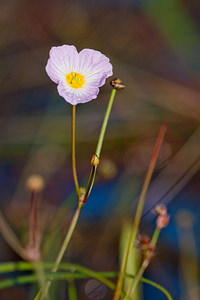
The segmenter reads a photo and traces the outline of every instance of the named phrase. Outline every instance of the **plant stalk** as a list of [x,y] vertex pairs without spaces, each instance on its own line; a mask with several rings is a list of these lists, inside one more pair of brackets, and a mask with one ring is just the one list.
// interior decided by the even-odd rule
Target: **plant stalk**
[[134,221],[132,229],[125,253],[123,258],[116,288],[114,295],[113,300],[117,300],[119,299],[122,288],[125,272],[129,254],[134,245],[138,228],[139,226],[143,208],[144,206],[146,194],[150,183],[151,179],[155,166],[159,153],[161,147],[166,131],[166,126],[164,123],[161,127],[155,144],[150,162],[145,178],[141,193],[138,202],[138,204]]
[[36,248],[37,238],[37,199],[36,194],[33,190],[31,193],[30,208],[29,225],[29,247],[32,248]]
[[72,167],[73,177],[76,190],[77,196],[78,198],[79,196],[79,186],[76,167],[76,163],[75,146],[75,129],[76,113],[76,105],[72,105]]
[[[108,121],[111,111],[115,96],[116,92],[116,90],[114,87],[111,92],[110,98],[108,104],[104,118],[99,136],[95,153],[95,155],[99,161],[103,142]],[[96,174],[97,166],[98,165],[92,165],[91,171],[87,187],[85,196],[84,203],[88,200],[87,199],[89,196],[93,186]]]
[[[153,256],[147,256],[144,260],[136,275],[134,279],[133,284],[129,290],[125,299],[126,300],[131,300],[134,294],[134,292],[137,286],[143,275],[143,274],[147,268],[149,264],[152,257]],[[152,237],[150,244],[152,249],[154,249],[156,245],[161,230],[158,228],[156,228]]]
[[7,222],[0,210],[0,231],[3,237],[7,243],[21,258],[25,260],[29,260],[28,256],[27,255],[26,251],[22,246],[19,240],[14,232]]

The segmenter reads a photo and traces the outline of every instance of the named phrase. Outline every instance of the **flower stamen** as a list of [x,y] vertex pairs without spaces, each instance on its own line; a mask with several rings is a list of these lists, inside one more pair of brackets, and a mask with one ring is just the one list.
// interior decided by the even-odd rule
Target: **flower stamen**
[[70,86],[75,89],[77,89],[82,88],[85,83],[85,81],[84,76],[80,74],[75,72],[72,72],[66,75],[66,80],[69,86]]

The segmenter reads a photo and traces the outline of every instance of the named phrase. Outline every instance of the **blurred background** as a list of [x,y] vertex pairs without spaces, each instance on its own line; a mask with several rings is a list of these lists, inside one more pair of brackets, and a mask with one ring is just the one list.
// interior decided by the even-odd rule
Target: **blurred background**
[[[136,200],[138,198],[158,131],[164,121],[167,125],[167,134],[161,150],[147,198],[142,220],[142,232],[151,235],[156,223],[152,209],[158,201],[167,204],[171,218],[169,226],[161,233],[156,254],[145,276],[162,284],[169,290],[175,300],[183,299],[195,300],[199,299],[199,261],[200,247],[199,236],[200,228],[199,185],[200,149],[200,33],[200,2],[196,0],[103,0],[99,1],[79,0],[75,1],[63,0],[52,1],[42,0],[29,1],[23,0],[0,0],[0,92],[1,98],[0,125],[0,191],[1,211],[24,245],[26,245],[30,195],[26,188],[26,179],[33,174],[39,174],[44,177],[46,187],[41,196],[40,209],[40,223],[43,234],[42,246],[44,257],[52,260],[57,252],[57,246],[62,241],[76,203],[71,167],[71,106],[58,95],[56,87],[46,74],[45,68],[51,47],[66,44],[75,45],[79,51],[86,47],[100,51],[109,57],[114,69],[114,77],[120,77],[126,85],[126,89],[117,93],[103,145],[102,154],[95,185],[83,211],[65,260],[85,265],[99,271],[108,270],[119,270],[119,244],[123,223],[133,219]],[[90,170],[90,160],[95,150],[98,136],[111,90],[108,79],[106,84],[101,90],[98,99],[77,107],[77,132],[76,136],[78,176],[82,185],[86,184]],[[32,299],[30,285],[0,291],[0,299]],[[96,296],[88,292],[88,284],[94,285],[86,280],[77,283],[79,299],[112,299],[112,294],[108,289]],[[14,261],[20,259],[1,237],[0,242],[1,261]],[[142,291],[144,299],[164,300],[166,296],[144,284]],[[61,283],[55,290],[57,299],[67,299],[67,288],[65,283]],[[50,246],[46,241],[50,235]]]

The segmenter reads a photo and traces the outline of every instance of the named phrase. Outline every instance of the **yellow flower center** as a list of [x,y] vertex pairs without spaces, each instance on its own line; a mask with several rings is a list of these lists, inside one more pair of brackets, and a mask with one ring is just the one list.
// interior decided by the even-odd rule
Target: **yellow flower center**
[[72,72],[66,75],[66,80],[69,85],[70,86],[75,89],[77,89],[82,88],[85,83],[84,76],[78,73]]

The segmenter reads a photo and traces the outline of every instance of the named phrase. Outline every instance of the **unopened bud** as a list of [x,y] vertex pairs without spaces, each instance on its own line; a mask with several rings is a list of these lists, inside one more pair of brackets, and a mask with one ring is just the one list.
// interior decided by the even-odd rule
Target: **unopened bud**
[[28,189],[32,192],[41,192],[39,191],[43,190],[45,184],[44,183],[44,179],[39,175],[31,175],[27,180],[26,185]]
[[138,246],[140,247],[142,251],[148,250],[150,243],[151,240],[149,236],[142,234],[143,235],[139,235],[138,238],[137,243],[138,241]]
[[156,224],[157,224],[157,228],[161,229],[167,226],[169,222],[170,218],[170,216],[166,214],[167,215],[160,215],[158,216]]
[[121,80],[117,78],[115,78],[110,81],[111,86],[117,90],[120,90],[125,88],[125,86]]
[[91,160],[91,164],[94,166],[97,166],[99,163],[99,158],[95,155],[94,154]]
[[162,216],[167,215],[167,208],[164,204],[160,204],[156,206],[154,210],[154,213],[158,215],[158,216],[162,215],[164,215]]
[[143,234],[138,236],[138,245],[140,248],[142,252],[143,256],[143,264],[142,264],[144,268],[147,268],[148,264],[149,266],[150,261],[154,255],[155,253],[155,244],[154,246],[151,242],[151,238],[148,236]]

